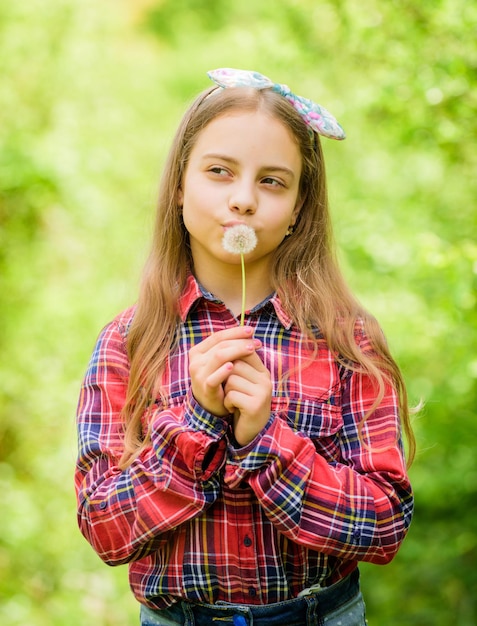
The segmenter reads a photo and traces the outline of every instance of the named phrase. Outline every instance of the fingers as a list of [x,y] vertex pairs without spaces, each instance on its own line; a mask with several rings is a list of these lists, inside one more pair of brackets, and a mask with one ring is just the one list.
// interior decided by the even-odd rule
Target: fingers
[[233,369],[233,363],[227,361],[226,363],[214,370],[207,376],[203,379],[204,385],[211,389],[213,389],[224,384],[228,378],[230,374]]
[[258,354],[255,352],[234,361],[230,370],[227,382],[231,379],[237,383],[238,383],[237,378],[239,378],[245,383],[258,384],[261,379],[261,376],[265,375],[268,379],[269,373]]
[[238,326],[226,329],[214,333],[198,344],[192,349],[202,354],[206,353],[214,347],[225,341],[229,341],[239,339],[245,339],[253,337],[253,328],[249,326]]
[[245,445],[254,439],[263,429],[269,420],[271,409],[272,386],[270,374],[256,354],[242,360],[235,362],[224,387],[224,405],[230,413],[234,414],[233,426],[235,438],[240,445]]
[[265,427],[270,416],[272,390],[271,375],[256,352],[262,346],[261,342],[253,338],[253,328],[239,326],[214,333],[192,348],[189,353],[189,368],[193,395],[202,407],[213,414],[221,416],[233,414],[233,425],[235,438],[240,445],[246,445]]
[[216,415],[224,415],[230,413],[224,402],[224,385],[233,370],[235,362],[241,359],[246,359],[251,356],[256,356],[254,362],[257,367],[261,362],[258,355],[254,355],[255,350],[261,346],[261,342],[252,338],[253,329],[249,327],[233,327],[213,334],[191,349],[189,355],[189,368],[193,395],[202,407]]
[[234,408],[238,408],[242,412],[254,413],[254,407],[258,407],[264,404],[270,404],[272,389],[271,379],[270,374],[257,355],[252,355],[257,358],[250,357],[246,360],[242,360],[234,362],[223,388],[225,394],[224,403],[232,414]]
[[224,381],[224,376],[228,375],[228,367],[223,368],[229,363],[232,363],[238,359],[244,358],[252,354],[262,345],[260,341],[252,338],[253,329],[249,328],[245,330],[240,327],[221,331],[210,336],[190,350],[190,366],[191,374],[194,375],[198,369],[202,370],[206,377],[213,375],[212,384],[218,384]]

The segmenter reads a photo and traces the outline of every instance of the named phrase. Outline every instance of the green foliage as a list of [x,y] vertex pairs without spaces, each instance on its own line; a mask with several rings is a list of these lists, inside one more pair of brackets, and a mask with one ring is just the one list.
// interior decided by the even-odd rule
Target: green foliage
[[223,66],[257,69],[333,110],[349,135],[345,143],[324,142],[336,234],[344,267],[354,290],[379,319],[408,382],[412,403],[422,398],[426,405],[414,421],[420,450],[411,472],[416,494],[416,514],[410,533],[394,563],[384,568],[364,564],[362,580],[371,625],[470,626],[476,623],[477,553],[477,432],[475,425],[477,398],[477,310],[476,176],[477,6],[464,0],[348,0],[253,2],[178,0],[16,2],[8,0],[0,6],[0,111],[0,288],[2,294],[0,348],[0,480],[3,496],[0,520],[0,622],[8,626],[39,625],[137,624],[137,606],[128,589],[126,568],[106,569],[76,530],[72,477],[75,458],[74,412],[81,378],[97,332],[112,316],[135,299],[139,274],[149,239],[158,178],[166,149],[187,102],[207,84],[206,70]]

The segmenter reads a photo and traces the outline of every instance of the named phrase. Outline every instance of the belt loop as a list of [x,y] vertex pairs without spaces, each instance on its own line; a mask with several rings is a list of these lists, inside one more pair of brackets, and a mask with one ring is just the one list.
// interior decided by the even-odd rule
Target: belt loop
[[247,608],[246,611],[241,610],[241,611],[233,616],[233,626],[254,626],[254,618],[252,610],[249,608]]
[[233,617],[232,622],[233,620],[233,626],[247,626],[247,621],[243,615],[241,614],[235,614]]
[[195,626],[195,620],[193,612],[190,603],[183,601],[182,600],[181,605],[184,615],[184,626]]
[[324,621],[323,617],[319,608],[319,603],[317,598],[314,594],[309,596],[304,596],[307,604],[306,617],[306,626],[324,626]]

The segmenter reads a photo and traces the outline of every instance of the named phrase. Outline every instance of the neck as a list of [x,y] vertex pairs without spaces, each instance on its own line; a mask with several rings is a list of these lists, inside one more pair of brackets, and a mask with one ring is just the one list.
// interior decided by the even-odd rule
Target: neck
[[[242,277],[241,266],[239,262],[239,265],[219,267],[215,268],[213,272],[206,272],[196,271],[194,272],[197,279],[206,290],[210,292],[224,303],[231,312],[236,316],[240,315],[242,306]],[[245,264],[246,286],[245,309],[249,310],[265,299],[273,291],[270,282],[268,267],[265,272],[263,267],[255,267],[253,263]]]

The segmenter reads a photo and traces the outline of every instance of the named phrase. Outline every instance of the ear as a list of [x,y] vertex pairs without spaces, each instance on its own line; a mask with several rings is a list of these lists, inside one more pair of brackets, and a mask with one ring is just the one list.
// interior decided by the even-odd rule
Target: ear
[[180,187],[177,191],[177,203],[179,207],[182,207],[183,205],[183,193],[181,188]]
[[298,198],[297,201],[296,205],[293,211],[292,216],[290,223],[290,226],[294,226],[294,224],[295,224],[302,207],[304,203],[304,198]]

